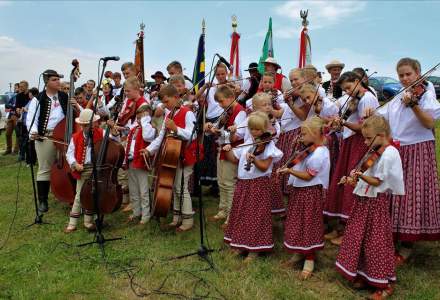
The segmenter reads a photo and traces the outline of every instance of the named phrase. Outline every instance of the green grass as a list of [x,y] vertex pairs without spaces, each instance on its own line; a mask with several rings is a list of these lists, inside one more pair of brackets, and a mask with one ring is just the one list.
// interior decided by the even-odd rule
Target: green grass
[[[155,220],[144,228],[125,224],[126,215],[120,212],[107,216],[108,227],[104,231],[105,238],[124,237],[119,241],[105,244],[106,260],[102,259],[96,245],[79,248],[75,245],[93,240],[93,235],[81,230],[69,235],[62,233],[68,219],[68,207],[50,198],[50,212],[43,217],[53,225],[37,225],[26,228],[34,219],[32,191],[29,168],[22,165],[20,169],[15,157],[0,157],[0,245],[2,245],[15,211],[18,181],[19,185],[17,214],[7,244],[0,251],[0,299],[138,299],[130,286],[140,295],[153,292],[151,299],[180,298],[171,294],[182,294],[188,298],[241,299],[361,299],[367,292],[356,292],[335,272],[334,265],[337,248],[328,244],[318,255],[316,275],[306,282],[298,280],[300,269],[284,270],[279,264],[289,256],[281,249],[282,230],[279,225],[274,228],[277,248],[272,255],[260,259],[250,266],[244,266],[239,259],[231,257],[222,242],[222,232],[218,226],[210,223],[207,227],[210,246],[221,250],[211,255],[218,271],[203,271],[207,265],[196,257],[167,262],[167,258],[196,250],[199,244],[198,225],[193,231],[178,235],[171,232],[162,232]],[[417,243],[416,252],[410,264],[398,270],[398,283],[394,299],[440,299],[440,243]],[[205,197],[208,215],[214,214],[217,203],[215,199]],[[0,149],[4,147],[4,134],[0,138]],[[170,294],[160,295],[161,292]],[[437,144],[438,155],[440,150]]]

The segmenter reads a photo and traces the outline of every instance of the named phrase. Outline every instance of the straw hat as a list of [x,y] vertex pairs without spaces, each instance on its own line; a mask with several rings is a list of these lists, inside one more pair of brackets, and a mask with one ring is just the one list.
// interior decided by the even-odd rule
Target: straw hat
[[[80,117],[75,118],[75,122],[79,124],[89,124],[90,120],[92,116],[93,112],[91,109],[87,108],[83,110],[82,110],[79,116]],[[98,121],[100,118],[100,116],[95,114],[93,118],[93,122]]]
[[275,65],[277,68],[281,68],[281,67],[273,57],[269,57],[264,61],[265,65],[266,63]]
[[331,68],[335,67],[339,67],[343,69],[345,66],[345,64],[337,60],[332,60],[332,61],[324,67],[328,70]]

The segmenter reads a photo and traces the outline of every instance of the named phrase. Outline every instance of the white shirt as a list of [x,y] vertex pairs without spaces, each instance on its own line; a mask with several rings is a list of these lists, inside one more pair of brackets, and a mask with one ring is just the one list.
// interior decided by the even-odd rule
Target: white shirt
[[[46,129],[47,130],[53,130],[56,126],[65,116],[59,101],[58,93],[53,96],[48,96],[51,100],[51,105],[48,123]],[[30,128],[29,133],[30,135],[33,133],[38,133],[38,121],[40,113],[40,105],[38,105],[39,101],[34,97],[31,101],[28,112],[26,122],[26,127]],[[32,125],[32,129],[30,127],[35,114],[35,119]]]
[[[152,127],[151,122],[151,117],[149,116],[145,116],[141,118],[141,132],[143,140],[147,142],[151,142],[154,140],[155,136],[155,129]],[[134,133],[132,136],[132,142],[131,142],[129,151],[128,155],[128,159],[132,159],[134,156],[134,152],[136,141],[136,136]],[[135,126],[139,125],[138,124],[137,121]]]
[[[71,138],[66,154],[66,159],[70,167],[72,168],[75,163],[77,163],[76,159],[75,158],[75,145],[73,139],[74,138]],[[88,146],[87,144],[85,159],[83,165],[92,163],[91,162],[91,151],[90,142]],[[85,139],[85,141],[87,141],[87,137],[83,131],[83,135]],[[105,130],[103,130],[103,137],[105,133]]]
[[[402,101],[403,93],[401,93],[388,103],[377,110],[377,113],[381,115],[388,120],[391,128],[391,134],[394,139],[399,141],[402,146],[414,144],[432,140],[436,140],[432,130],[425,128],[416,116],[410,107],[406,107]],[[423,95],[419,103],[420,108],[431,116],[436,120],[440,118],[440,104],[436,99],[435,93],[428,89]]]
[[426,81],[427,83],[427,90],[431,91],[434,95],[436,95],[435,88],[432,82],[428,81]]
[[321,84],[318,89],[318,93],[321,98],[327,98],[327,96],[325,92],[325,90],[322,86]]
[[[287,132],[296,129],[300,127],[302,122],[295,114],[291,109],[287,103],[286,103],[279,104],[283,110],[283,113],[281,119],[279,120],[281,132]],[[301,106],[303,103],[300,98],[297,98],[294,103],[297,106]]]
[[360,178],[353,192],[355,195],[370,197],[377,197],[377,193],[390,193],[396,195],[405,195],[402,164],[398,150],[392,146],[388,146],[374,165],[364,172],[364,175],[378,178],[382,183],[376,187],[369,185]]
[[[248,127],[248,121],[249,117],[247,117],[244,121],[237,126],[238,128],[235,134],[238,138],[243,139],[246,141],[253,138]],[[281,132],[281,130],[279,122],[278,121],[274,124],[272,125],[276,133],[275,139],[276,138],[278,138]]]
[[308,173],[314,177],[310,181],[306,181],[292,175],[290,175],[288,180],[288,184],[297,187],[302,187],[318,185],[322,185],[324,189],[327,189],[329,183],[330,163],[330,156],[328,148],[324,146],[319,146],[314,152],[309,155],[303,160],[299,163],[294,166],[292,170],[304,171]]
[[[196,120],[194,113],[192,111],[188,111],[185,116],[185,128],[178,127],[176,134],[179,138],[185,141],[189,141],[192,135],[192,140],[196,138],[196,134],[193,134],[194,122],[195,124]],[[155,138],[147,148],[148,152],[154,155],[159,149],[165,134],[165,121],[164,121],[158,136]],[[175,113],[177,114],[180,110],[179,108]]]
[[[209,93],[207,99],[207,103],[206,118],[208,119],[212,119],[218,117],[223,111],[223,110],[217,102],[214,97],[217,88],[218,87],[214,86],[209,89]],[[203,98],[204,96],[205,98],[206,92],[205,90]]]
[[[277,94],[275,100],[278,105],[285,103],[283,93],[278,90],[276,90]],[[248,109],[253,110],[252,102],[252,98],[251,98],[247,100],[246,101],[246,108]],[[268,94],[272,96],[272,94],[268,93]]]
[[282,92],[286,92],[288,90],[292,88],[290,81],[285,77],[283,75],[282,84]]
[[118,88],[113,87],[112,94],[114,96],[116,96],[120,94],[122,87],[122,85]]
[[[338,115],[339,110],[337,105],[327,97],[323,97],[322,100],[322,106],[321,111],[319,115],[321,117],[333,117],[337,115]],[[314,108],[311,108],[307,117],[308,118],[309,118],[316,115]]]
[[185,80],[185,88],[189,90],[191,90],[193,87],[193,83],[190,81],[186,79]]
[[[379,105],[379,103],[377,99],[371,92],[367,91],[366,91],[364,95],[359,101],[356,111],[349,116],[347,120],[347,122],[352,123],[359,124],[366,109],[369,108],[376,109]],[[355,134],[355,132],[346,127],[344,127],[343,132],[343,139],[345,139]],[[343,111],[345,111],[350,104],[351,103],[348,103],[344,105]],[[343,106],[345,102],[345,99],[342,103]]]
[[[223,128],[221,128],[221,132],[217,140],[217,142],[219,145],[230,144],[230,132],[226,130]],[[237,127],[241,124],[246,120],[247,116],[245,111],[240,111],[236,116],[234,120],[233,125],[237,126]]]
[[[267,177],[271,176],[273,165],[275,163],[281,159],[284,153],[276,147],[273,140],[267,144],[263,153],[256,156],[256,159],[264,160],[272,156],[272,162],[269,168],[264,172],[254,166],[256,165],[251,163],[251,167],[249,171],[244,170],[247,163],[246,154],[253,146],[247,146],[239,148],[234,149],[233,152],[234,156],[239,160],[238,169],[238,178],[241,179],[255,179],[255,178],[267,176]],[[245,144],[253,143],[253,139],[251,138],[247,140],[246,139]]]

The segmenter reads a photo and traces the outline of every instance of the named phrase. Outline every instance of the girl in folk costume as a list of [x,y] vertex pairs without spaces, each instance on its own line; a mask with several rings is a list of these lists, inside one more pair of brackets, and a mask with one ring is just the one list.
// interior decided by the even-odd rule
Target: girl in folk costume
[[320,97],[323,98],[327,98],[325,91],[325,90],[320,83],[321,79],[320,79],[318,71],[314,65],[308,64],[307,66],[306,64],[302,70],[302,75],[303,79],[307,82],[315,85],[318,86],[318,92]]
[[337,270],[350,281],[354,281],[357,288],[363,288],[367,284],[377,289],[370,295],[369,299],[384,299],[393,293],[393,283],[396,279],[391,218],[389,211],[391,195],[401,195],[405,194],[402,165],[398,150],[390,143],[390,126],[384,118],[379,116],[372,116],[364,121],[362,128],[362,133],[365,139],[365,144],[371,146],[365,158],[360,161],[362,165],[351,171],[349,176],[341,178],[341,183],[355,185],[354,193],[355,198],[343,239],[337,258],[336,265]]
[[[402,159],[406,194],[402,196],[394,195],[392,201],[392,211],[393,231],[396,239],[401,242],[401,247],[396,257],[398,265],[405,262],[411,254],[413,242],[423,240],[427,241],[440,240],[440,194],[438,182],[437,167],[435,152],[435,137],[433,131],[436,122],[440,117],[440,104],[436,99],[436,95],[428,88],[425,81],[410,89],[397,97],[378,110],[378,113],[385,117],[390,123],[392,136],[395,140],[399,141],[401,146],[399,151]],[[404,87],[408,87],[416,80],[420,78],[421,69],[420,64],[417,60],[409,58],[402,58],[397,64],[397,71],[400,81]]]
[[305,258],[303,269],[301,276],[304,279],[308,279],[311,275],[314,269],[315,252],[323,248],[324,244],[323,236],[324,232],[323,217],[322,213],[324,204],[324,189],[328,188],[330,165],[329,151],[324,144],[325,138],[323,131],[324,123],[319,117],[315,116],[306,120],[301,126],[301,141],[307,148],[304,150],[285,167],[276,171],[280,174],[290,174],[288,183],[291,190],[289,196],[287,214],[287,218],[285,222],[284,241],[284,245],[287,250],[295,254],[288,263],[295,263]]
[[162,88],[160,92],[160,97],[164,105],[170,112],[175,111],[172,117],[169,112],[158,135],[151,144],[142,151],[148,157],[156,153],[159,149],[165,136],[165,132],[168,130],[175,133],[179,139],[184,141],[181,151],[181,160],[176,170],[173,189],[174,206],[173,219],[169,226],[171,228],[177,227],[177,232],[189,231],[193,226],[193,211],[192,204],[188,188],[188,180],[192,172],[193,166],[196,161],[196,154],[195,154],[197,139],[191,140],[195,121],[194,113],[184,106],[180,106],[181,100],[175,87],[171,85],[167,85]]
[[[229,136],[228,128],[234,125],[236,126],[246,120],[246,114],[242,106],[236,102],[234,91],[227,86],[220,86],[215,93],[215,98],[221,107],[226,110],[220,118],[219,122],[205,124],[205,131],[210,132],[218,137],[217,142],[220,148],[229,143],[233,148],[234,147],[242,143],[242,139],[231,139]],[[220,150],[217,160],[217,173],[220,196],[219,209],[216,215],[212,216],[213,221],[225,220],[224,227],[227,225],[229,214],[231,209],[235,183],[236,184],[237,164],[229,161],[226,158],[224,150]]]
[[148,174],[150,167],[141,153],[141,150],[147,147],[150,142],[154,140],[156,131],[151,124],[151,110],[149,106],[145,104],[140,106],[136,112],[137,125],[130,130],[127,139],[125,154],[124,168],[128,170],[128,181],[130,200],[131,200],[132,212],[128,219],[129,223],[140,219],[140,224],[143,225],[149,221],[150,217],[149,181]]
[[[275,145],[275,144],[270,138],[266,144],[263,144],[259,154],[254,152],[251,145],[237,148],[230,152],[232,148],[229,144],[223,148],[226,152],[226,157],[231,161],[238,164],[238,179],[235,187],[232,207],[227,228],[224,239],[233,249],[237,249],[242,254],[249,254],[245,261],[248,262],[252,260],[257,256],[258,252],[264,252],[271,251],[274,246],[272,234],[272,230],[270,182],[270,175],[272,171],[273,163],[277,161],[282,157],[282,153]],[[251,144],[267,133],[269,126],[269,119],[266,114],[259,112],[255,112],[250,115],[248,119],[248,125],[252,136],[247,140],[245,140],[245,144]]]
[[[204,158],[201,164],[200,170],[201,182],[205,182],[210,184],[212,189],[211,191],[214,195],[218,193],[216,167],[217,149],[214,136],[210,135],[206,135],[203,140],[203,144],[205,152]],[[217,121],[218,117],[222,114],[223,110],[215,100],[214,96],[218,86],[210,86],[210,82],[208,82],[200,88],[195,97],[198,101],[201,108],[206,109],[205,113],[206,121],[213,123]],[[227,83],[228,68],[223,63],[219,63],[216,67],[215,72],[215,77],[218,85]],[[195,180],[196,183],[199,180]]]
[[[343,113],[334,121],[339,127],[343,127],[343,137],[339,154],[334,172],[330,180],[326,206],[324,210],[324,214],[334,217],[338,217],[344,220],[348,219],[354,199],[353,190],[352,186],[338,184],[342,176],[349,173],[366,152],[367,148],[363,142],[362,134],[360,132],[363,120],[363,113],[368,109],[376,109],[379,105],[377,98],[360,84],[361,78],[353,72],[346,72],[340,78],[338,83],[342,88],[350,97],[342,108]],[[342,237],[335,228],[334,230],[329,233],[324,237],[331,240],[335,245],[341,245]]]
[[[268,72],[276,74],[275,75],[275,77],[274,88],[282,92],[284,92],[290,89],[291,87],[289,80],[282,74],[277,72],[281,67],[273,57],[269,57],[265,60],[264,65],[264,72]],[[261,87],[261,83],[260,81],[260,85]]]
[[[264,92],[272,96],[272,105],[274,110],[279,110],[280,108],[280,104],[284,103],[284,98],[282,93],[278,90],[274,88],[275,78],[275,73],[269,72],[265,72],[262,77],[261,81],[260,82],[260,87],[259,92]],[[252,111],[252,98],[246,101],[246,108],[248,111]]]
[[[81,211],[80,195],[83,184],[91,176],[91,152],[90,141],[88,141],[88,136],[90,128],[89,123],[91,119],[93,111],[87,108],[82,110],[79,116],[75,120],[81,127],[83,129],[73,134],[66,153],[66,160],[72,170],[72,176],[77,180],[75,197],[73,205],[71,209],[69,222],[68,226],[64,229],[64,233],[70,233],[76,230]],[[103,139],[104,131],[98,127],[98,120],[101,118],[97,115],[94,115],[93,124],[93,144]],[[84,214],[84,225],[88,231],[95,230],[95,226],[93,223],[93,212],[85,211]],[[117,133],[112,127],[112,133],[117,136]]]

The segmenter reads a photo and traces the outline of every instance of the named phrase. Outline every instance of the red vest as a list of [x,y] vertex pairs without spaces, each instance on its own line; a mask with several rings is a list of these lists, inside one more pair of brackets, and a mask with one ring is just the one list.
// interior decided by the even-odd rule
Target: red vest
[[[144,104],[148,104],[148,103],[142,95],[141,97],[136,100],[126,98],[126,102],[124,106],[123,105],[124,110],[119,113],[119,119],[123,119],[127,116],[129,117],[126,121],[131,120],[133,124],[136,117],[136,112],[139,107]],[[127,125],[125,124],[120,124],[123,125]]]
[[[239,104],[238,104],[234,106],[231,116],[229,118],[227,123],[226,124],[226,128],[230,127],[230,126],[234,125],[235,119],[237,116],[241,111],[245,111],[243,107]],[[226,159],[225,152],[226,151],[222,150],[220,151],[219,160],[224,160]],[[238,146],[239,144],[243,143],[243,139],[242,139],[231,143],[231,146],[234,147]]]
[[[184,150],[183,155],[183,165],[186,166],[190,166],[195,164],[197,160],[196,159],[197,138],[191,142],[191,143],[187,148],[187,142],[183,142],[182,149]],[[189,108],[184,106],[181,106],[178,112],[177,112],[173,118],[173,120],[176,126],[184,129],[186,126],[185,118],[187,113],[191,111],[190,110]],[[204,159],[203,158],[203,148],[201,144],[200,147],[200,160]],[[169,118],[169,115],[167,115],[167,118]]]
[[[87,145],[85,145],[85,138],[82,130],[80,130],[72,135],[73,142],[75,147],[75,151],[74,155],[75,159],[78,164],[84,164],[86,156],[86,149]],[[93,143],[95,143],[102,140],[103,138],[103,129],[99,128],[94,128],[93,131]],[[72,171],[72,176],[76,179],[80,179],[82,174],[76,171]]]
[[282,92],[282,83],[284,76],[282,74],[276,73],[275,78],[274,88]]
[[141,125],[137,125],[137,126],[131,129],[128,135],[125,153],[125,163],[128,167],[128,156],[131,148],[131,144],[133,140],[133,135],[136,134],[135,139],[134,151],[133,155],[133,159],[131,163],[132,168],[137,169],[143,169],[148,170],[146,165],[144,159],[140,153],[140,150],[146,148],[150,143],[145,141],[142,136],[142,129]]

